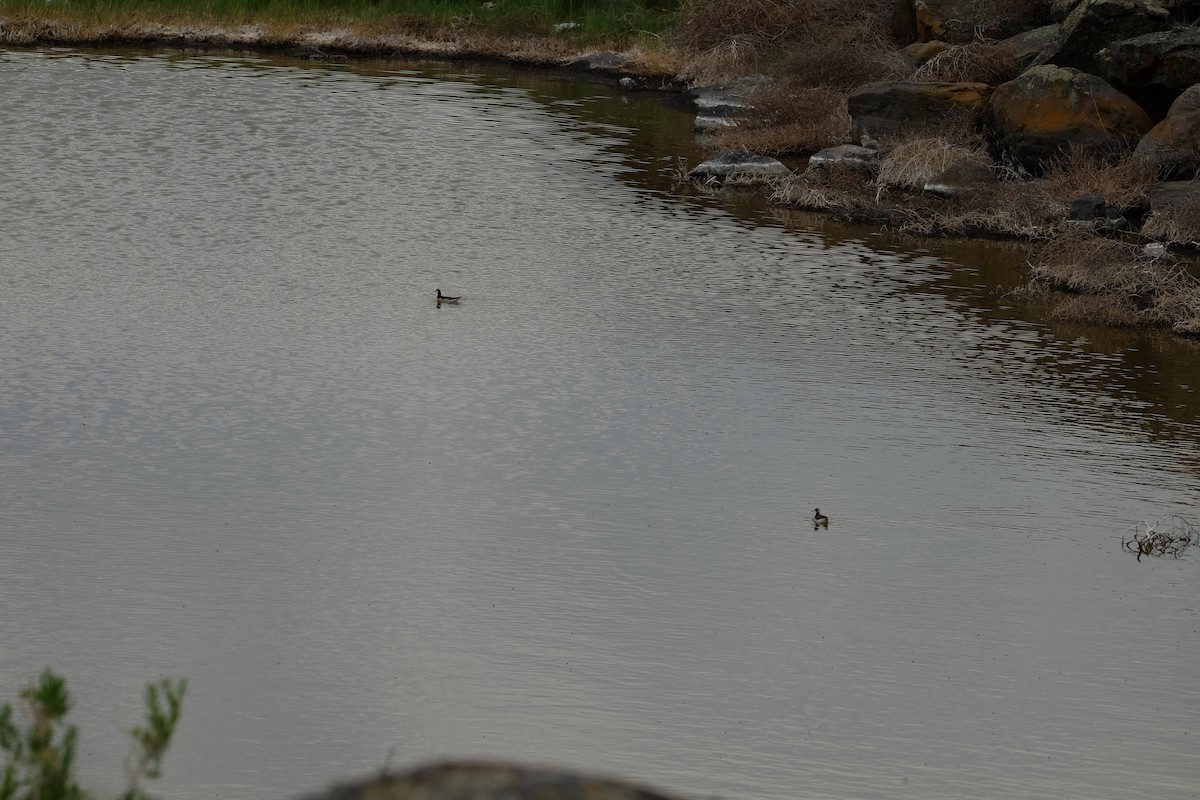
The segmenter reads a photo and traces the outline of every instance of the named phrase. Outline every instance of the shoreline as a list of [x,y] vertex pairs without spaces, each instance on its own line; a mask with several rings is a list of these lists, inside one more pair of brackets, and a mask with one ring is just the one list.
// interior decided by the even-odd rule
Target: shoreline
[[[933,198],[917,186],[877,186],[863,180],[862,170],[852,165],[836,164],[819,169],[809,166],[784,178],[715,181],[719,185],[755,193],[774,206],[809,210],[841,221],[879,225],[904,234],[940,238],[974,238],[1025,242],[1048,256],[1030,262],[1025,281],[1018,291],[1046,302],[1046,319],[1113,328],[1164,329],[1180,337],[1200,338],[1200,286],[1195,253],[1137,230],[1071,225],[1065,207],[1058,209],[1060,223],[1048,228],[1031,227],[1022,232],[995,227],[970,196]],[[468,61],[576,74],[601,83],[638,82],[633,91],[685,95],[693,88],[682,75],[685,54],[666,47],[652,51],[634,47],[619,53],[579,47],[564,37],[503,37],[476,31],[464,37],[421,38],[409,32],[371,33],[349,21],[344,27],[194,24],[161,22],[85,23],[47,17],[0,17],[0,47],[153,48],[176,51],[262,53],[329,63],[379,59],[428,59],[452,62]],[[985,197],[995,205],[1003,205],[1012,194]],[[1028,195],[1027,185],[1017,182],[1009,188]],[[1146,279],[1161,266],[1163,277]]]

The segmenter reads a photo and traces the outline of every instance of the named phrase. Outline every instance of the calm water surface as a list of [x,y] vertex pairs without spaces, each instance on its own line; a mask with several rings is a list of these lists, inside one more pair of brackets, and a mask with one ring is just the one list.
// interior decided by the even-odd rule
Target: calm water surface
[[[1049,327],[1005,297],[1026,254],[1001,244],[906,241],[670,188],[676,157],[696,158],[689,117],[650,98],[547,78],[395,63],[354,70],[240,58],[7,51],[0,57],[0,692],[8,700],[46,664],[69,676],[82,735],[81,769],[92,784],[115,792],[145,680],[186,675],[191,686],[161,792],[168,798],[284,798],[340,778],[450,755],[503,757],[610,772],[690,795],[752,800],[807,798],[1195,798],[1200,786],[1200,605],[1197,557],[1139,563],[1119,550],[1125,527],[1170,512],[1200,518],[1200,353],[1162,338]],[[460,308],[434,307],[435,288],[467,296]],[[806,524],[815,505],[834,519],[827,533]]]

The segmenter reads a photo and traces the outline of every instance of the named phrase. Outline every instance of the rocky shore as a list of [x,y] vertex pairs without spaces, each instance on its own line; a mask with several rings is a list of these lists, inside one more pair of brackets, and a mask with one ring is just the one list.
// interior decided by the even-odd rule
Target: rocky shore
[[[1200,335],[1200,286],[1193,258],[1200,242],[1200,42],[1200,0],[1031,0],[1003,5],[991,0],[898,0],[888,5],[889,52],[872,52],[867,82],[854,82],[855,63],[840,64],[821,82],[739,72],[737,60],[714,67],[714,53],[732,52],[722,43],[704,48],[696,36],[651,49],[581,53],[555,32],[517,39],[484,35],[423,37],[406,30],[275,31],[257,25],[235,28],[146,24],[109,28],[49,19],[0,17],[0,45],[132,45],[269,50],[322,60],[368,57],[496,58],[511,62],[579,70],[617,82],[628,91],[690,91],[697,104],[697,133],[711,139],[717,157],[693,168],[687,178],[714,184],[752,186],[778,204],[810,209],[923,235],[1004,236],[1045,243],[1032,263],[1028,291],[1045,293],[1060,318],[1113,326],[1160,327],[1188,337]],[[790,169],[772,155],[809,156],[802,170]]]

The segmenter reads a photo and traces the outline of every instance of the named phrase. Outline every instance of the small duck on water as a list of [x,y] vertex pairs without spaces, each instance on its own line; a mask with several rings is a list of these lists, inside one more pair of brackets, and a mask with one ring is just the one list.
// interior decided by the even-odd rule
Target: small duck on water
[[463,296],[449,296],[441,294],[440,287],[437,290],[437,303],[439,306],[444,303],[449,304],[458,304],[462,297]]
[[822,514],[818,508],[814,510],[814,515],[813,520],[814,530],[821,528],[828,528],[829,522],[828,516]]

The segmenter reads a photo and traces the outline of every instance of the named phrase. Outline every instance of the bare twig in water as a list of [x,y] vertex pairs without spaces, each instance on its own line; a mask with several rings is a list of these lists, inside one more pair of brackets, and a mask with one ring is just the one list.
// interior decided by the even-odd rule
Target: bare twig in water
[[1190,545],[1200,543],[1200,528],[1183,517],[1176,515],[1165,515],[1160,517],[1152,524],[1142,521],[1130,527],[1123,536],[1122,545],[1128,552],[1135,553],[1139,562],[1143,555],[1179,558]]

